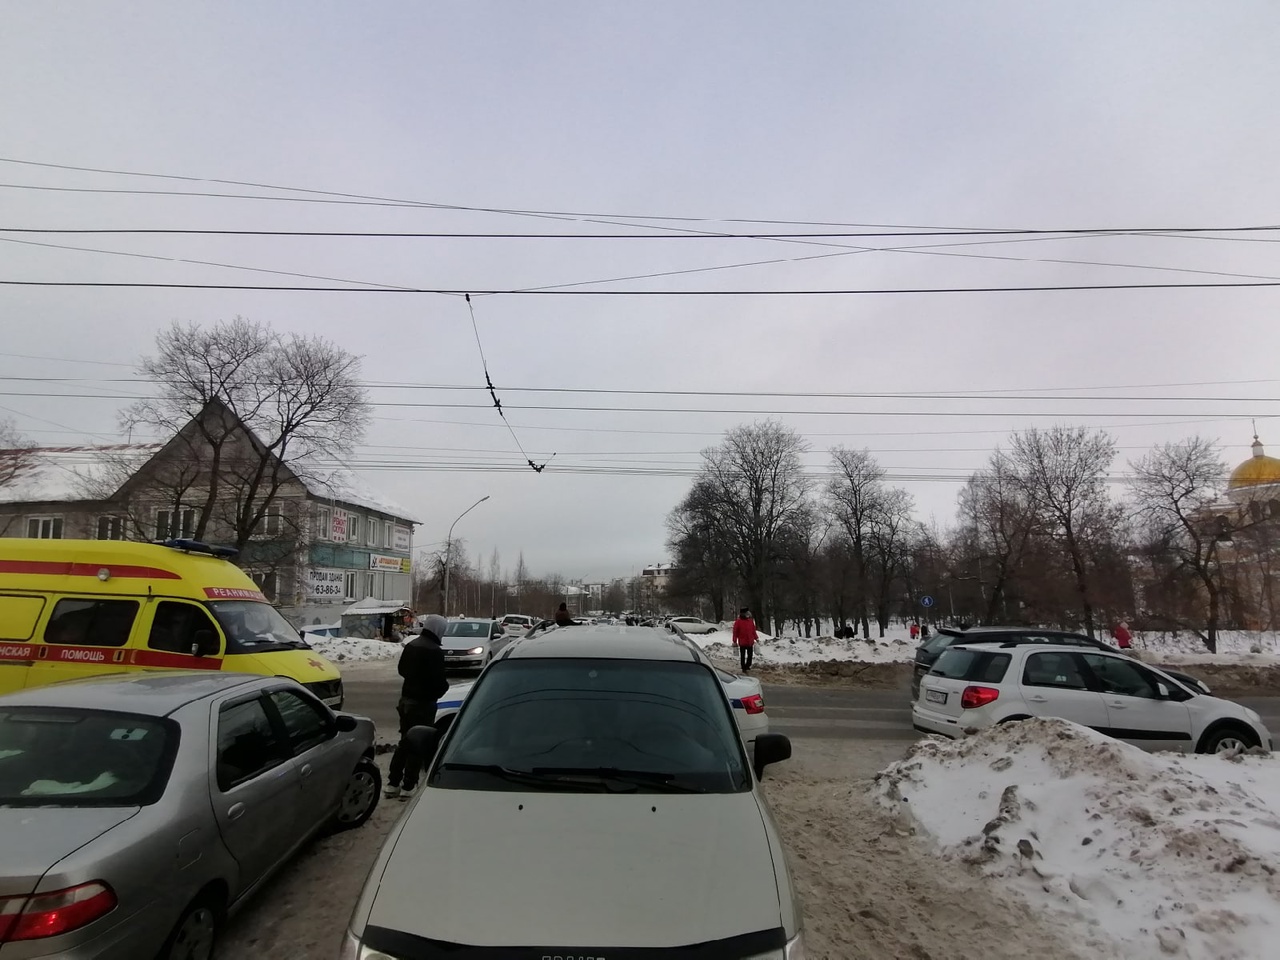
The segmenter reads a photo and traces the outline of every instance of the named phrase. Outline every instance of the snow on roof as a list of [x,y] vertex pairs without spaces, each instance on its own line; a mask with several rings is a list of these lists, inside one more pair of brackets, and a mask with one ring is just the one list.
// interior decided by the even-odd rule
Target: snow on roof
[[382,496],[349,469],[341,467],[326,467],[305,469],[294,467],[300,478],[310,494],[318,499],[335,501],[371,509],[411,523],[419,523],[406,508]]
[[411,609],[408,604],[384,600],[372,597],[367,597],[351,605],[342,612],[342,616],[351,615],[367,615],[394,614],[404,610]]
[[134,472],[161,448],[161,444],[115,444],[115,445],[32,448],[33,467],[23,471],[11,482],[0,486],[0,503],[44,503],[94,501],[108,498],[124,479],[125,471]]

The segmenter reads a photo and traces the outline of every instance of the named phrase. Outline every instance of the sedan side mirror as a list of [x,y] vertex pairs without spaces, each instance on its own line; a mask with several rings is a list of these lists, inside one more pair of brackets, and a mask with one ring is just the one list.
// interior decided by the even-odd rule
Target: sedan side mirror
[[195,631],[191,651],[194,656],[201,657],[217,654],[220,647],[217,635],[212,629],[199,629]]
[[355,717],[349,714],[340,713],[335,715],[335,724],[338,732],[347,733],[356,731],[358,728],[358,722]]
[[789,759],[792,755],[792,748],[789,738],[782,734],[771,733],[759,735],[756,739],[754,749],[754,761],[753,765],[757,780],[762,779],[764,770],[767,765]]

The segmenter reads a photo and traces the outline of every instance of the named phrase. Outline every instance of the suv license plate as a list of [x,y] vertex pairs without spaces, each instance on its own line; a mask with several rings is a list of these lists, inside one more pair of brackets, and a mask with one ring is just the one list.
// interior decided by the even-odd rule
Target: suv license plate
[[945,704],[947,700],[948,695],[945,691],[931,690],[925,690],[925,699],[930,702],[941,704]]

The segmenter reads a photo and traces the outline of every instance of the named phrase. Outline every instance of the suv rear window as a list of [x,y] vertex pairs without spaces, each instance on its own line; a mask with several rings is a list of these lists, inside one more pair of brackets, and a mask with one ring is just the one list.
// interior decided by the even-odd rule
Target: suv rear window
[[996,683],[1002,681],[1011,661],[1010,654],[951,648],[943,652],[930,671],[931,675],[960,680]]
[[178,736],[176,723],[159,718],[75,708],[24,707],[0,709],[0,806],[52,806],[75,807],[143,805],[153,803],[162,795],[173,762]]

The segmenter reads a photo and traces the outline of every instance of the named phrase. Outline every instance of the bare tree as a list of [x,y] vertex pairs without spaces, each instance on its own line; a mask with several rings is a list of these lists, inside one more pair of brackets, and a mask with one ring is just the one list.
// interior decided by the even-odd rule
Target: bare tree
[[730,550],[731,532],[723,528],[728,518],[718,507],[718,496],[715,487],[704,480],[697,480],[683,500],[672,511],[667,520],[668,537],[667,545],[673,560],[673,570],[667,594],[674,599],[690,600],[699,605],[704,598],[711,603],[714,620],[721,621],[725,618],[726,597],[737,576]]
[[718,515],[717,527],[728,536],[728,552],[746,590],[748,602],[766,631],[770,629],[772,615],[767,605],[770,566],[777,553],[779,537],[798,512],[805,507],[809,483],[803,471],[800,456],[808,447],[796,432],[773,420],[731,428],[719,445],[703,451],[698,480],[704,483]]
[[875,576],[873,587],[875,608],[880,637],[884,637],[890,619],[894,586],[904,571],[919,527],[912,518],[914,507],[913,500],[909,493],[899,487],[881,491],[871,515],[867,535],[869,557]]
[[1012,437],[1010,459],[1015,468],[1017,481],[1044,528],[1065,547],[1069,558],[1084,627],[1089,636],[1095,636],[1095,611],[1087,559],[1086,529],[1099,527],[1098,518],[1112,510],[1106,487],[1106,474],[1115,456],[1115,441],[1104,432],[1078,427],[1057,426],[1044,431],[1033,428]]
[[1203,632],[1197,630],[1209,651],[1216,652],[1223,591],[1219,548],[1222,532],[1208,508],[1220,496],[1228,470],[1215,444],[1198,436],[1176,443],[1164,443],[1130,466],[1133,476],[1129,483],[1136,515],[1148,543],[1176,560],[1175,572],[1184,572],[1195,578],[1202,589],[1207,606]]
[[13,420],[0,420],[0,488],[15,485],[34,471],[39,462],[39,456],[34,445],[19,432]]
[[993,624],[1001,615],[1010,585],[1021,565],[1036,525],[1036,516],[1024,485],[1019,483],[1014,466],[1006,454],[998,449],[991,456],[987,467],[972,476],[959,496],[961,516],[972,528],[976,550],[976,576],[985,608],[982,623]]
[[368,419],[368,405],[359,378],[359,359],[323,338],[273,332],[268,326],[239,318],[207,327],[175,323],[157,336],[155,355],[142,360],[138,373],[158,384],[159,396],[136,403],[126,410],[121,421],[130,432],[140,427],[172,438],[171,451],[146,482],[163,491],[180,491],[186,507],[195,508],[194,538],[204,538],[213,523],[228,530],[236,547],[242,550],[262,525],[283,485],[295,478],[324,478],[323,460],[345,457],[362,434]]
[[836,474],[826,487],[827,500],[834,517],[846,534],[853,568],[854,588],[853,604],[855,620],[861,627],[865,639],[870,637],[869,603],[870,597],[870,576],[868,558],[868,543],[873,517],[879,508],[884,495],[883,484],[884,472],[868,450],[852,450],[838,446],[831,450],[832,464]]

